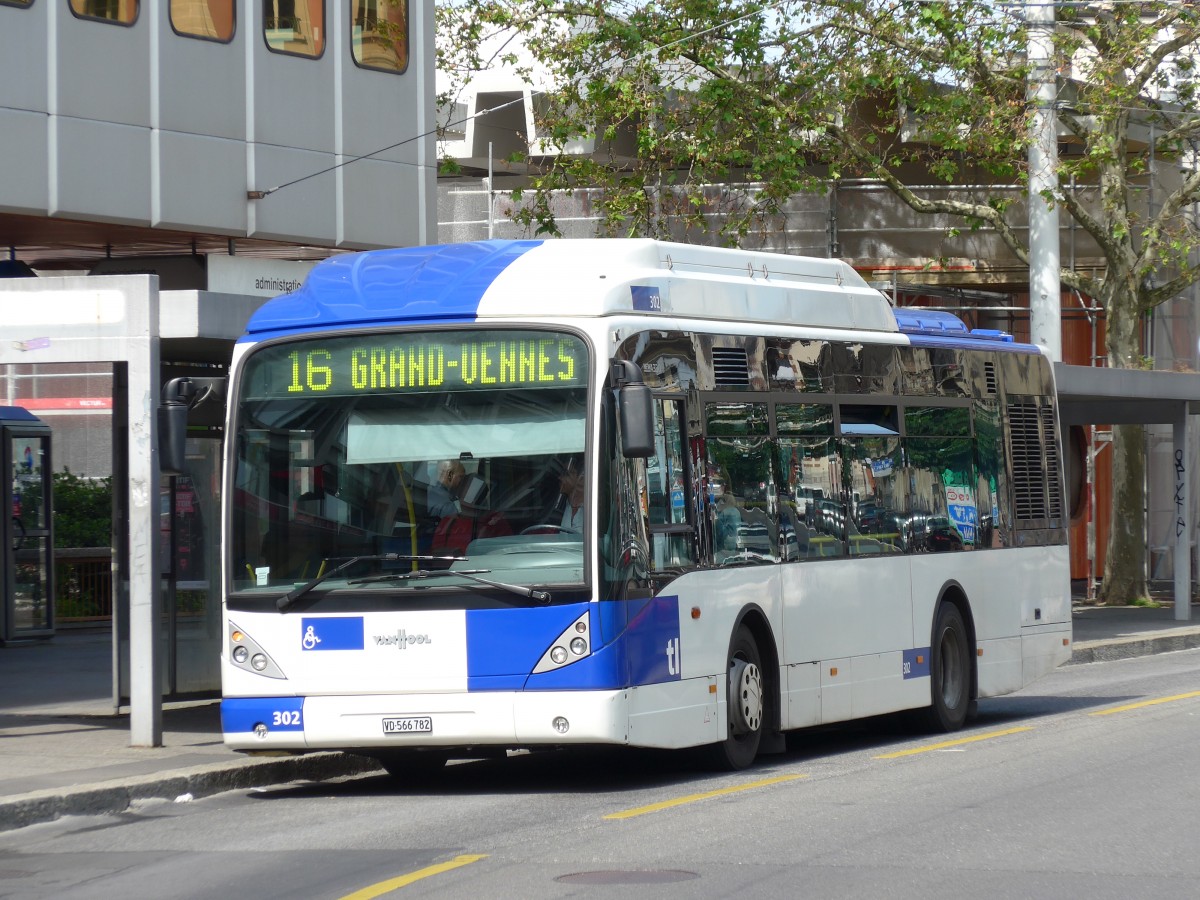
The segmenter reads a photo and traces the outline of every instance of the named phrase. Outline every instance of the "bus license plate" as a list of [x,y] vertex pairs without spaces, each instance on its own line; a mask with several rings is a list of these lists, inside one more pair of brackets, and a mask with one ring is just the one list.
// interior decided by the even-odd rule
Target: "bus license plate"
[[383,734],[405,734],[432,733],[432,717],[417,716],[419,717],[385,717],[382,721]]

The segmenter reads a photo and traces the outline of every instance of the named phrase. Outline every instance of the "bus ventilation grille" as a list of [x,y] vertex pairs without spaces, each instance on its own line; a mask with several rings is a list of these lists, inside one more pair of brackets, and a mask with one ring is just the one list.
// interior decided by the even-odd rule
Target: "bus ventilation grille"
[[748,371],[748,357],[744,348],[721,348],[713,347],[712,352],[712,358],[715,384],[729,386],[748,386],[750,382]]
[[1018,522],[1031,522],[1062,518],[1061,482],[1057,454],[1054,414],[1052,406],[1040,407],[1030,404],[1011,404],[1008,408],[1011,437],[1015,515]]

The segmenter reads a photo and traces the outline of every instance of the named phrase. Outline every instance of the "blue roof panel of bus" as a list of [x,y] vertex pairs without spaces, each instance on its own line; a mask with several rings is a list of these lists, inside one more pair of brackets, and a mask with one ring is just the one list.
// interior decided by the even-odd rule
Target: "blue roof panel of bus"
[[895,318],[900,332],[908,336],[912,346],[933,349],[986,349],[990,343],[996,349],[1021,353],[1039,353],[1036,345],[1016,343],[1012,335],[1002,331],[990,329],[969,329],[964,322],[952,313],[918,307],[894,308]]
[[499,274],[520,256],[543,242],[538,240],[507,240],[381,250],[335,256],[316,265],[298,291],[268,301],[250,319],[246,331],[256,339],[306,330],[365,327],[402,318],[411,321],[475,321],[481,297]]

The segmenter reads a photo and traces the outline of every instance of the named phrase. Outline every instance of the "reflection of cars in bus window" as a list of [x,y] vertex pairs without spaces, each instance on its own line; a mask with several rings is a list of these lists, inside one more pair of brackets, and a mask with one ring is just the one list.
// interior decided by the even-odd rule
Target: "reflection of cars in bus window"
[[926,547],[930,552],[940,552],[963,549],[964,544],[960,534],[947,517],[932,517],[927,520],[925,541]]

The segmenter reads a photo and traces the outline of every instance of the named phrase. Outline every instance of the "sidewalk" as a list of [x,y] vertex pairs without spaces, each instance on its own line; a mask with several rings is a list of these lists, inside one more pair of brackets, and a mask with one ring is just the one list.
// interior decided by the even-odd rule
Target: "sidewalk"
[[[130,748],[128,715],[112,715],[110,635],[63,633],[48,641],[0,648],[0,832],[69,815],[117,813],[139,800],[177,800],[296,781],[316,781],[378,769],[373,760],[339,753],[316,753],[300,757],[249,757],[227,750],[222,743],[218,705],[214,702],[175,705],[163,711],[163,747],[144,749]],[[1200,647],[1200,606],[1192,606],[1192,621],[1176,622],[1171,605],[1159,608],[1075,606],[1074,614],[1074,653],[1071,664],[1108,660]]]

